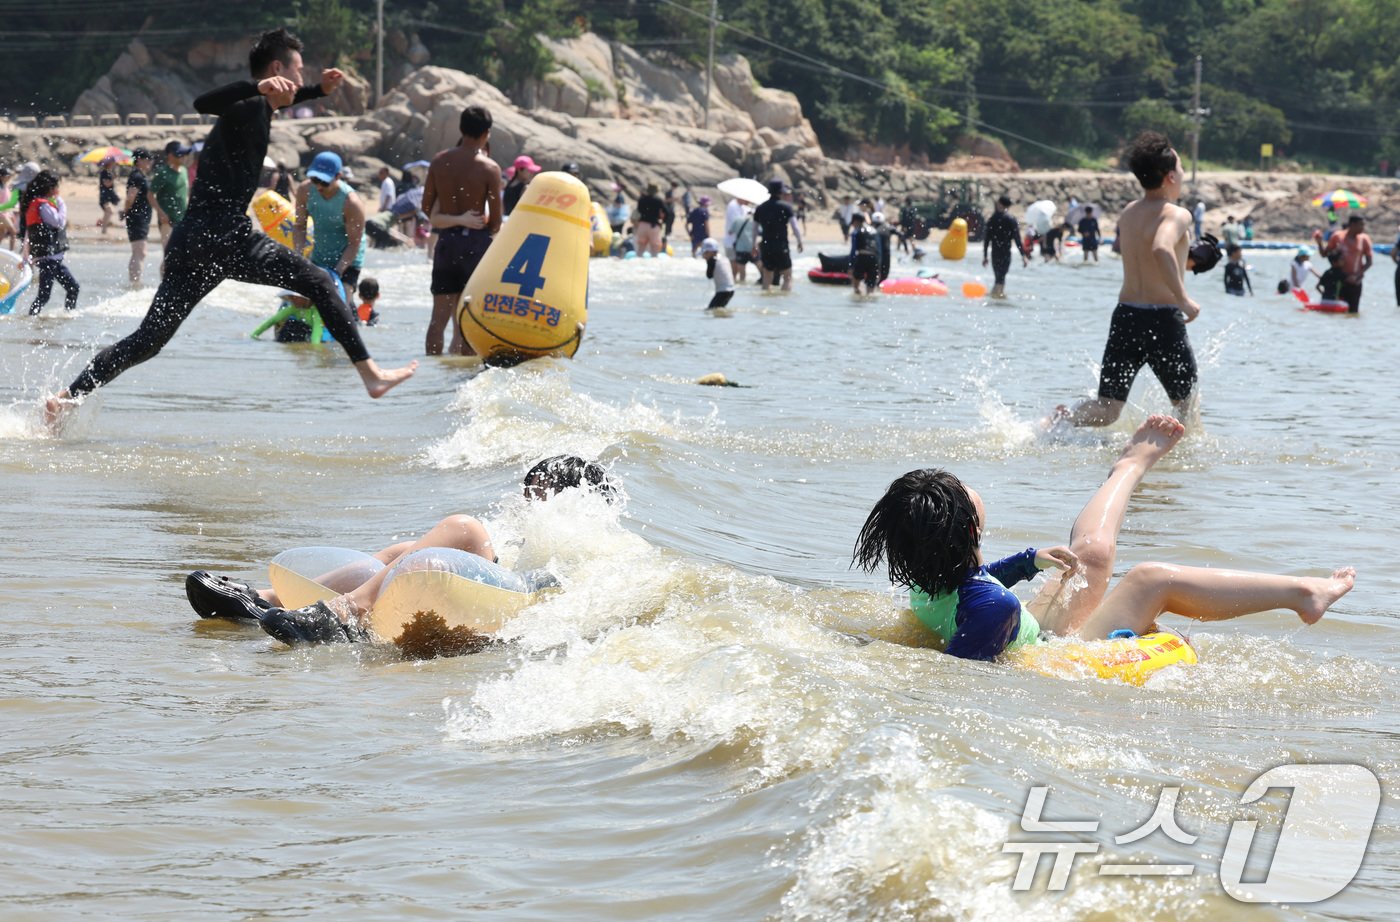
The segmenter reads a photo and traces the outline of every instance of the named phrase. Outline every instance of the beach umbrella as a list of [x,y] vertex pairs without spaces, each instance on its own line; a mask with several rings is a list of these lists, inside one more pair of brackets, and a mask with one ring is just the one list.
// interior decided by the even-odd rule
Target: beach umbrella
[[1367,208],[1367,199],[1346,189],[1336,189],[1330,193],[1317,197],[1311,201],[1314,206],[1336,209],[1353,208]]
[[759,204],[768,200],[770,196],[766,187],[756,180],[748,178],[733,178],[719,183],[717,188],[726,195],[755,204]]
[[1055,202],[1047,200],[1040,200],[1027,207],[1025,217],[1026,223],[1038,233],[1043,235],[1048,232],[1051,226],[1056,208]]
[[100,146],[92,149],[81,156],[77,162],[91,164],[100,163],[106,160],[112,160],[123,166],[128,166],[132,163],[130,151],[125,149],[113,146]]

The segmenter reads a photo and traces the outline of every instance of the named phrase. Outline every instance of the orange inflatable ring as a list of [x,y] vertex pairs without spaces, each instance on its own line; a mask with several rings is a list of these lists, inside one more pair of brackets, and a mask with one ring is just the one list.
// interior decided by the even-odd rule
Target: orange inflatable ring
[[886,294],[924,296],[947,296],[948,288],[944,282],[936,278],[905,277],[903,278],[888,279],[880,284],[881,291]]

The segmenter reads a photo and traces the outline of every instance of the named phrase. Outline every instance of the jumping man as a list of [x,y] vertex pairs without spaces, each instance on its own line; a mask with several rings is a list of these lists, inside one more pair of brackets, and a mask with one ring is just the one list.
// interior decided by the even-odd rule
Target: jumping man
[[415,373],[416,362],[395,370],[382,370],[369,356],[356,327],[356,320],[336,291],[328,275],[291,250],[254,231],[246,212],[260,181],[274,111],[336,90],[344,77],[338,69],[325,69],[320,86],[302,87],[302,42],[282,28],[262,34],[250,52],[250,69],[255,81],[240,81],[209,92],[194,101],[198,112],[219,116],[206,141],[186,217],[173,230],[166,253],[166,272],[145,318],[135,332],[100,352],[68,387],[46,401],[45,416],[50,425],[57,423],[64,407],[116,378],[126,370],[157,355],[202,298],[226,278],[289,289],[310,299],[330,331],[353,362],[369,395],[376,399]]

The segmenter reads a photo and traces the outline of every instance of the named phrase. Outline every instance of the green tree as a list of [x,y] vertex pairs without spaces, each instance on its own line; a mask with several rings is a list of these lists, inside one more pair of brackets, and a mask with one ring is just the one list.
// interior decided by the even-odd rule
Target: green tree
[[1259,157],[1260,144],[1269,143],[1286,148],[1293,137],[1282,110],[1251,97],[1206,83],[1202,85],[1202,102],[1211,112],[1202,129],[1200,149],[1203,156],[1209,159],[1253,162]]
[[1121,124],[1122,137],[1130,139],[1146,129],[1165,133],[1178,145],[1184,145],[1192,130],[1191,120],[1181,107],[1163,99],[1140,99],[1124,109]]
[[290,27],[305,44],[309,55],[316,61],[332,65],[351,58],[368,45],[369,31],[365,16],[341,0],[299,0],[296,7],[297,14]]

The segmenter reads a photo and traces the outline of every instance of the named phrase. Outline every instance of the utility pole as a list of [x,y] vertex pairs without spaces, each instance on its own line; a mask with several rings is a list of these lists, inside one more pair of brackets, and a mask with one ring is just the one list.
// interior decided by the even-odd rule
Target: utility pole
[[713,77],[717,11],[717,0],[711,0],[709,19],[708,61],[706,74],[703,127],[708,131]]
[[375,107],[382,105],[383,93],[383,62],[384,40],[384,23],[383,18],[384,0],[377,0],[377,14],[376,35],[377,53]]
[[1193,130],[1192,135],[1192,167],[1191,184],[1195,185],[1197,178],[1197,165],[1202,116],[1201,97],[1202,56],[1198,54],[1195,59],[1195,79],[1192,109]]

